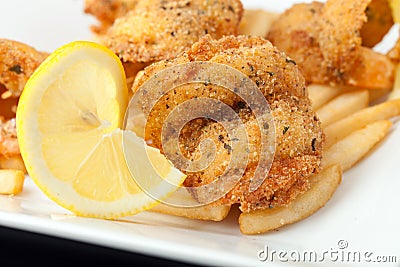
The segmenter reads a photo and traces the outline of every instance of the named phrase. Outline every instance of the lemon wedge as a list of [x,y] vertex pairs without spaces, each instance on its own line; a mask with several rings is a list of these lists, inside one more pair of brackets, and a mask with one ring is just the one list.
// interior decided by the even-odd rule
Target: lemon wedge
[[134,214],[155,206],[159,200],[175,191],[185,178],[158,150],[147,146],[143,140],[131,132],[121,130],[128,101],[128,92],[123,67],[118,57],[105,47],[91,42],[75,42],[64,46],[49,56],[36,71],[28,81],[19,102],[17,113],[17,132],[21,153],[29,174],[42,191],[51,199],[60,205],[80,216],[111,219]]
[[392,10],[394,21],[396,23],[400,23],[400,0],[391,0],[390,3]]

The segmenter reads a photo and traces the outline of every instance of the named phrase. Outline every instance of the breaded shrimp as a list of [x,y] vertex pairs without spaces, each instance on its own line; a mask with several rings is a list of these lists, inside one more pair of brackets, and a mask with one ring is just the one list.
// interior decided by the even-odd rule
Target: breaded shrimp
[[[235,93],[211,84],[187,84],[165,94],[157,103],[147,120],[145,139],[152,145],[162,150],[165,148],[161,141],[161,132],[165,121],[172,110],[187,100],[202,97],[217,99],[235,110],[245,125],[248,138],[249,154],[248,163],[244,174],[237,185],[226,195],[214,203],[214,205],[239,203],[242,211],[247,211],[285,205],[309,188],[308,178],[310,174],[318,172],[323,148],[324,138],[319,121],[312,110],[304,79],[295,63],[283,53],[279,52],[271,43],[261,37],[229,36],[216,40],[207,35],[176,59],[155,63],[146,68],[141,76],[136,79],[132,89],[135,91],[152,76],[168,67],[184,63],[199,61],[206,61],[228,65],[248,76],[258,87],[270,106],[275,125],[276,137],[276,151],[270,172],[265,180],[257,190],[250,192],[250,184],[260,157],[260,129],[254,114]],[[200,140],[213,140],[216,150],[214,161],[205,170],[198,172],[188,172],[184,185],[190,187],[196,187],[208,184],[223,175],[229,162],[233,141],[219,122],[207,119],[196,119],[185,125],[180,133],[179,139],[180,151],[191,161],[197,160],[202,152],[199,147]],[[206,202],[214,192],[200,190],[192,194],[200,202]],[[142,104],[145,110],[148,104],[145,100]],[[147,99],[144,94],[141,99]]]
[[197,0],[179,0],[175,1],[155,0],[148,1],[140,1],[135,8],[130,11],[124,16],[117,19],[104,37],[104,43],[120,57],[124,62],[137,63],[150,63],[161,60],[173,58],[187,49],[202,36],[209,34],[215,38],[219,38],[225,35],[236,34],[243,12],[243,8],[239,0],[228,0],[224,1],[220,0],[209,1]]
[[[3,39],[0,39],[0,84],[4,85],[7,90],[6,98],[10,97],[19,97],[27,81],[32,74],[41,63],[48,55],[47,53],[40,52],[29,46],[20,42]],[[5,97],[2,96],[3,100]]]
[[99,20],[100,24],[99,26],[93,26],[92,29],[95,33],[104,34],[117,18],[123,16],[128,12],[135,7],[139,0],[85,0],[85,7],[84,9],[85,13],[91,14]]
[[365,14],[366,9],[371,0],[359,0],[355,1],[339,0],[329,0],[326,4],[315,2],[308,4],[301,4],[295,5],[280,16],[273,24],[267,37],[271,42],[294,59],[299,66],[307,82],[337,85],[344,85],[374,89],[387,89],[392,87],[394,66],[388,57],[361,46],[362,42],[360,31],[367,18]]
[[19,98],[27,81],[32,74],[41,63],[49,54],[40,52],[29,46],[19,42],[4,39],[0,39],[0,125],[0,156],[8,158],[20,154],[16,131],[15,117],[16,107]]
[[39,52],[27,45],[14,41],[4,39],[0,39],[0,116],[7,120],[15,117],[17,102],[18,104],[18,99],[28,79],[41,62],[47,57],[46,53]]
[[7,158],[10,157],[21,154],[20,153],[19,146],[17,138],[16,130],[16,126],[15,119],[12,119],[5,122],[4,120],[0,119],[0,156]]

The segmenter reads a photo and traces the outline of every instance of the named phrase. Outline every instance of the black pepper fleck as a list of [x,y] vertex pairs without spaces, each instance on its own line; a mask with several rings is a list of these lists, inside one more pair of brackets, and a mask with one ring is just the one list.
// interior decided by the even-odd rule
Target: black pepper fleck
[[15,73],[19,74],[23,73],[22,67],[19,65],[16,65],[12,66],[10,69],[9,67],[9,71],[15,72]]
[[297,63],[293,60],[289,58],[286,58],[286,62],[289,63],[293,63],[291,64],[297,65]]
[[285,126],[283,132],[283,134],[287,134],[286,133],[289,129],[290,127],[289,126]]
[[316,151],[316,148],[315,147],[317,139],[315,137],[312,141],[312,145],[311,143],[312,147],[312,151]]
[[237,104],[238,109],[244,109],[246,106],[245,102],[241,101],[240,100]]
[[224,146],[225,149],[230,153],[232,150],[231,146],[225,143]]

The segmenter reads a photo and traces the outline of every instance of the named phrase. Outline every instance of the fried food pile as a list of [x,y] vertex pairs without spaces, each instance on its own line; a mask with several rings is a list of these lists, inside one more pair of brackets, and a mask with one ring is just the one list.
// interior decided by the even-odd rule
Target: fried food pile
[[[326,3],[314,2],[307,4],[297,4],[283,13],[273,24],[267,36],[272,43],[291,57],[296,61],[308,83],[352,86],[361,88],[380,89],[389,89],[393,87],[393,79],[394,65],[388,57],[362,46],[362,39],[361,30],[367,19],[366,10],[372,0],[359,0],[355,1],[339,0],[331,0]],[[380,14],[387,9],[379,10],[374,7],[380,3],[373,5],[372,10],[374,14],[388,17],[390,13]],[[376,23],[372,22],[364,28],[364,34],[374,29]],[[392,22],[390,19],[382,23],[386,25],[380,28],[385,32]],[[374,44],[377,40],[368,40],[368,44]],[[373,37],[383,35],[379,33]]]
[[[148,1],[134,0],[94,1],[87,0],[85,10],[99,18],[102,28],[96,31],[101,34],[101,40],[121,58],[130,77],[135,76],[138,70],[152,63],[136,76],[132,89],[134,95],[141,85],[157,73],[169,67],[188,62],[205,61],[225,64],[240,71],[254,81],[270,105],[275,122],[277,143],[275,158],[267,179],[256,191],[250,192],[249,185],[259,159],[260,133],[254,114],[237,95],[214,85],[183,85],[162,97],[152,111],[146,125],[145,138],[148,143],[163,151],[161,132],[164,123],[171,111],[186,101],[194,98],[207,97],[217,99],[234,109],[244,123],[249,137],[250,149],[250,159],[244,176],[234,188],[214,205],[228,205],[239,203],[243,212],[287,205],[299,195],[309,189],[308,180],[311,174],[318,173],[323,149],[324,137],[319,120],[312,109],[306,88],[307,83],[350,86],[360,88],[384,89],[393,87],[394,64],[388,56],[377,53],[370,48],[380,41],[393,24],[389,5],[386,0],[329,1],[325,4],[317,2],[295,5],[275,20],[266,36],[276,47],[263,38],[236,36],[243,14],[243,8],[238,0],[208,2],[193,0],[169,1],[156,0]],[[187,159],[194,161],[201,157],[200,142],[206,139],[213,140],[217,150],[216,157],[211,165],[203,171],[193,173],[187,172],[188,177],[185,182],[186,187],[198,187],[210,183],[222,175],[228,164],[231,152],[230,137],[220,123],[207,119],[197,119],[187,124],[181,131],[179,139],[180,149]],[[198,192],[192,195],[198,202],[206,201],[211,192]],[[144,101],[143,108],[149,108]]]
[[[329,134],[325,136],[321,123],[313,108],[307,89],[308,84],[318,84],[355,89],[393,89],[394,69],[400,58],[400,42],[386,55],[375,52],[372,47],[378,43],[393,25],[390,6],[386,0],[329,0],[325,3],[296,4],[279,16],[273,14],[273,21],[262,37],[238,35],[244,12],[241,0],[85,0],[85,12],[94,16],[99,20],[99,25],[92,27],[100,42],[112,50],[123,62],[129,85],[133,84],[131,94],[137,94],[141,86],[157,73],[170,67],[192,62],[209,62],[227,65],[240,72],[252,80],[268,103],[274,120],[274,127],[263,125],[264,129],[274,128],[276,139],[276,152],[270,170],[265,180],[254,192],[250,187],[261,156],[261,129],[253,110],[236,94],[220,86],[208,83],[184,84],[163,95],[152,109],[146,125],[144,139],[163,153],[174,137],[166,135],[170,142],[163,143],[163,126],[171,112],[186,101],[199,98],[210,98],[220,101],[234,110],[244,125],[248,140],[248,160],[243,177],[227,194],[212,203],[212,207],[226,207],[238,203],[244,217],[249,218],[257,217],[258,212],[273,211],[261,218],[275,218],[274,211],[278,213],[293,203],[303,203],[305,208],[285,222],[277,221],[271,226],[263,226],[258,230],[249,230],[254,224],[252,220],[248,229],[242,232],[253,233],[264,232],[309,216],[327,202],[341,181],[342,166],[336,158],[343,154],[336,153],[332,164],[324,166],[326,151],[334,151],[336,144],[347,149],[346,136],[354,132],[353,141],[364,134],[364,127],[376,122],[377,136],[384,136],[378,127],[388,132],[389,124],[386,120],[400,113],[400,101],[395,101],[378,108],[384,115],[370,116],[367,109],[345,124],[347,133],[336,134],[343,128],[332,123],[332,128],[326,127]],[[0,146],[0,157],[11,157],[20,154],[15,129],[15,107],[26,82],[35,69],[49,55],[17,42],[0,39],[0,91],[1,95]],[[199,188],[221,178],[228,167],[232,152],[232,138],[220,122],[207,118],[198,118],[184,125],[178,136],[179,149],[188,161],[196,162],[204,154],[201,145],[203,140],[211,140],[215,147],[215,158],[205,169],[196,172],[184,171],[187,175],[184,185],[189,188]],[[194,199],[205,204],[215,192],[188,190]],[[347,169],[363,156],[381,139],[377,137],[368,144],[370,148],[360,149],[349,162]],[[340,93],[327,92],[321,107]],[[195,210],[182,213],[173,210],[171,214],[185,214],[191,218],[196,218]],[[141,108],[148,109],[151,102],[144,97]],[[323,197],[314,202],[314,196],[322,193]],[[343,117],[349,113],[337,118],[339,123],[343,123]],[[225,208],[224,215],[217,218],[222,219],[228,214]],[[241,28],[251,29],[251,24]],[[323,184],[330,180],[331,186]],[[264,18],[253,21],[268,21]]]
[[40,52],[29,46],[19,42],[5,39],[0,39],[0,125],[0,157],[8,158],[20,154],[17,140],[15,124],[15,116],[17,104],[26,82],[35,70],[48,55],[49,54]]
[[112,25],[116,19],[124,15],[134,8],[139,1],[140,0],[85,0],[85,7],[84,11],[89,14],[93,15],[99,20],[100,24],[99,26],[93,26],[92,29],[95,32],[99,34],[104,34]]
[[103,42],[121,58],[123,62],[140,63],[150,63],[156,61],[172,58],[186,50],[202,36],[208,33],[215,38],[219,38],[225,35],[233,35],[237,33],[237,29],[243,13],[243,8],[239,0],[217,1],[190,0],[172,1],[157,0],[127,1],[113,1],[118,8],[110,8],[108,16],[102,15],[101,11],[93,6],[93,1],[86,1],[86,10],[102,18],[103,25],[106,17],[108,22],[115,18],[115,13],[123,15],[116,19],[111,27],[107,30],[102,38]]
[[[158,62],[145,69],[143,76],[136,80],[132,91],[137,90],[148,78],[168,67],[188,62],[205,61],[224,64],[233,67],[247,76],[257,84],[270,106],[275,123],[276,133],[276,153],[272,167],[264,183],[254,192],[250,192],[249,184],[259,161],[260,133],[256,119],[249,108],[245,105],[241,99],[232,92],[219,88],[215,85],[191,84],[181,87],[166,94],[153,109],[147,124],[146,139],[162,151],[161,138],[162,124],[173,109],[193,97],[208,97],[217,99],[237,110],[239,115],[244,122],[251,146],[249,162],[244,176],[231,192],[214,204],[216,205],[240,203],[242,211],[268,208],[287,204],[299,194],[308,189],[308,178],[310,174],[318,172],[324,138],[319,121],[312,110],[308,97],[304,79],[295,63],[283,53],[279,51],[266,40],[260,37],[230,36],[216,40],[207,35],[194,45],[187,51],[173,60]],[[219,122],[210,121],[205,119],[190,123],[182,130],[183,134],[180,139],[181,151],[185,151],[186,156],[194,160],[200,152],[198,144],[202,140],[209,138],[217,145],[217,156],[211,165],[202,172],[189,173],[184,186],[195,187],[210,183],[223,174],[229,162],[231,141],[229,136]],[[203,196],[195,196],[197,200],[207,200],[207,195],[213,192],[205,192]]]

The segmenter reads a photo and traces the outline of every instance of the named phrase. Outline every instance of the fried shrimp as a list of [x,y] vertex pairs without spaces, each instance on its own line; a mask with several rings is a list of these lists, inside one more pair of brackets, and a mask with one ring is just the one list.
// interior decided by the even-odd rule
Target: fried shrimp
[[85,13],[91,14],[99,20],[100,24],[99,26],[93,26],[92,29],[95,33],[104,34],[117,18],[122,16],[129,12],[129,11],[135,7],[139,0],[86,0],[84,9]]
[[11,120],[5,122],[4,120],[0,119],[0,156],[7,158],[21,154],[20,153],[19,146],[17,138],[16,130],[16,126],[15,119],[11,119]]
[[0,39],[0,112],[0,116],[8,120],[15,117],[16,107],[18,100],[27,80],[43,60],[47,57],[46,53],[39,52],[27,45],[14,41],[4,39]]
[[0,39],[0,84],[3,84],[11,95],[9,96],[18,97],[21,93],[27,80],[34,71],[49,54],[40,52],[29,46],[19,42],[4,39]]
[[226,1],[218,0],[214,1],[192,0],[169,1],[159,0],[152,0],[148,1],[140,1],[135,8],[130,11],[125,15],[117,19],[104,37],[104,43],[120,57],[123,62],[140,63],[150,63],[161,60],[173,58],[190,47],[194,43],[202,36],[209,34],[215,38],[219,38],[225,35],[236,34],[243,12],[243,8],[239,0],[230,0]]
[[15,156],[20,154],[16,131],[15,116],[18,100],[28,79],[45,58],[49,55],[48,54],[40,52],[29,46],[22,43],[5,39],[0,39],[0,125],[0,156],[7,158]]
[[[229,90],[210,84],[187,84],[166,93],[157,103],[147,120],[145,139],[154,146],[162,150],[170,143],[162,144],[161,134],[164,122],[173,109],[188,100],[203,97],[216,99],[231,107],[238,115],[245,126],[249,145],[248,163],[243,176],[235,187],[222,198],[216,201],[214,205],[239,203],[242,211],[247,211],[285,205],[309,188],[308,178],[310,174],[318,172],[320,163],[324,138],[319,121],[312,110],[304,79],[295,63],[283,53],[279,52],[271,43],[261,37],[229,36],[215,41],[208,34],[176,59],[155,63],[146,68],[143,75],[137,78],[133,87],[134,91],[155,74],[168,67],[184,63],[199,61],[206,61],[228,65],[248,76],[257,86],[269,104],[274,121],[276,133],[276,151],[270,172],[263,183],[254,192],[250,192],[250,186],[260,155],[261,138],[259,125],[255,116],[239,96]],[[207,184],[221,177],[228,167],[233,141],[219,121],[199,118],[186,124],[181,131],[179,137],[180,150],[191,161],[197,160],[203,151],[198,147],[202,140],[208,139],[214,142],[216,149],[214,161],[204,170],[197,172],[188,172],[184,185],[188,187],[196,187]],[[213,192],[207,191],[198,191],[192,195],[200,202],[207,201]],[[145,100],[142,108],[148,108]]]
[[359,0],[355,1],[339,0],[329,0],[326,4],[315,2],[308,4],[297,4],[282,14],[273,24],[267,37],[271,42],[294,59],[299,66],[307,82],[337,85],[344,85],[374,89],[387,89],[392,87],[393,81],[394,66],[388,57],[363,46],[360,31],[367,19],[365,11],[371,0]]

